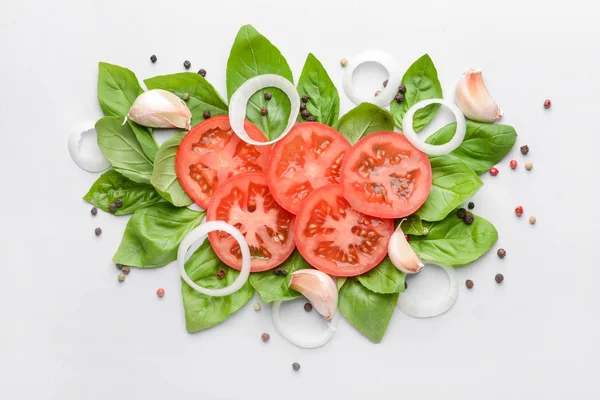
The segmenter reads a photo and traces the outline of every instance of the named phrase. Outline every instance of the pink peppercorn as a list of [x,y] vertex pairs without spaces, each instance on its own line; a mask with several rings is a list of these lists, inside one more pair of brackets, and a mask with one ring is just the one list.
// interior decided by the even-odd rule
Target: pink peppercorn
[[165,293],[165,290],[163,288],[159,288],[156,293],[157,293],[158,298],[159,297],[163,297]]
[[512,160],[511,159],[510,164],[511,169],[516,169],[517,165],[518,165],[516,160]]
[[497,168],[494,167],[489,170],[489,171],[492,176],[494,176],[498,175],[499,171]]
[[524,211],[522,206],[517,206],[515,209],[515,214],[519,217],[521,217],[522,216]]
[[546,99],[544,102],[544,108],[547,109],[551,107],[552,103],[550,99]]

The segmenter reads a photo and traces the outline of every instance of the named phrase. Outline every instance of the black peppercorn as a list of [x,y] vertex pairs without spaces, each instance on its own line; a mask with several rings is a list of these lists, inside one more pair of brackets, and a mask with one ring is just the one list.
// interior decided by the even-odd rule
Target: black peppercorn
[[467,216],[467,212],[465,208],[460,208],[457,213],[458,217],[462,219],[463,219]]
[[121,199],[117,199],[114,204],[119,208],[123,206],[123,200]]
[[212,116],[211,115],[210,111],[206,110],[208,111],[204,111],[203,114],[204,119],[208,119]]
[[150,58],[151,62],[154,63],[157,61],[157,57],[156,55],[152,55]]
[[316,122],[316,117],[313,116],[309,116],[307,120],[310,122]]
[[128,275],[130,272],[130,267],[128,266],[123,266],[122,268],[122,272],[126,275]]
[[405,85],[401,84],[398,89],[398,92],[402,94],[406,93],[406,89]]
[[309,100],[309,96],[307,94],[303,94],[305,95],[302,95],[301,100],[303,103],[307,103]]
[[92,207],[92,209],[90,211],[92,216],[96,216],[98,212],[98,209],[96,207]]
[[225,272],[224,270],[220,270],[217,274],[217,279],[221,280],[222,279],[225,277]]
[[495,275],[495,281],[499,284],[503,282],[504,278],[504,277],[501,273]]
[[300,368],[300,364],[296,362],[295,361],[292,365],[292,366],[294,370],[294,371],[298,371]]
[[387,85],[389,81],[387,78],[383,83],[383,87],[387,87]]
[[266,107],[262,107],[260,110],[260,113],[264,116],[266,116],[268,113],[268,109]]
[[469,279],[470,280],[466,280],[466,286],[468,289],[472,289],[474,285],[474,282],[473,281]]
[[263,342],[267,342],[270,338],[270,335],[267,333],[263,333],[261,336],[261,338]]
[[271,92],[265,92],[264,95],[265,100],[269,101],[270,100],[272,99],[272,95]]
[[190,69],[191,65],[191,62],[189,60],[185,60],[183,64],[183,65],[186,69]]
[[304,119],[308,119],[310,115],[309,111],[305,109],[306,110],[302,110],[301,115],[303,118]]
[[120,270],[122,270],[124,266],[125,265],[120,264],[116,264],[116,268]]
[[109,211],[112,213],[116,212],[117,208],[117,205],[114,203],[113,203],[109,205]]
[[497,255],[500,256],[498,257],[502,259],[506,256],[506,252],[505,249],[501,248],[499,250],[498,248]]
[[404,95],[400,93],[398,93],[395,97],[396,102],[399,103],[403,102],[404,98]]
[[406,281],[405,282],[404,284],[405,290],[408,288],[408,285]]
[[305,303],[304,308],[305,311],[308,312],[312,311],[313,307],[311,303]]
[[207,73],[205,69],[201,69],[198,71],[198,75],[199,74],[203,77],[205,77]]
[[306,104],[302,103],[300,106],[300,111],[306,110],[307,108]]
[[102,232],[101,228],[97,227],[95,230],[95,234],[96,236],[100,236]]
[[464,222],[469,225],[473,223],[474,221],[474,216],[470,213],[468,213],[464,219]]
[[468,205],[468,209],[471,210],[475,208],[475,204],[473,202],[469,202]]
[[529,149],[528,145],[525,145],[520,147],[520,150],[523,155],[527,155],[529,151]]
[[279,267],[278,267],[273,270],[273,272],[274,274],[280,276],[287,276],[287,271]]

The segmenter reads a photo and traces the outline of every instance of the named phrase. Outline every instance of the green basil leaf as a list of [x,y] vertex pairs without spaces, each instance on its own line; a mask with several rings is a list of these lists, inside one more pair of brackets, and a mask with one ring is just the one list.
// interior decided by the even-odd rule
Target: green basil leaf
[[398,270],[391,261],[387,255],[386,258],[375,268],[357,277],[358,281],[366,288],[376,293],[387,294],[404,292],[405,288],[405,278],[404,273]]
[[129,124],[123,124],[123,117],[104,117],[97,122],[95,126],[98,144],[104,156],[112,165],[115,170],[135,182],[149,184],[153,167],[153,163],[144,152]]
[[105,116],[118,116],[123,117],[128,114],[132,105],[135,100],[143,91],[134,73],[128,69],[115,65],[102,62],[99,63],[98,86],[98,99],[102,110]]
[[498,237],[497,229],[488,221],[480,216],[474,216],[474,224],[468,225],[452,211],[444,220],[437,222],[423,222],[423,226],[429,229],[428,235],[411,237],[409,243],[422,260],[449,265],[463,265],[474,261],[487,252],[494,244]]
[[178,207],[190,205],[193,201],[189,198],[181,186],[178,180],[175,169],[175,160],[177,151],[181,140],[185,137],[186,133],[182,132],[171,137],[162,144],[156,156],[155,163],[151,179],[152,184],[156,190],[165,200]]
[[[279,74],[293,83],[293,75],[287,62],[280,52],[273,44],[250,25],[245,25],[239,31],[233,44],[227,64],[226,79],[229,100],[234,92],[247,80],[253,77],[264,74]],[[277,138],[283,131],[287,125],[291,109],[290,99],[284,92],[276,88],[264,88],[253,95],[248,102],[247,111],[247,119],[256,125],[269,140]],[[264,92],[271,92],[272,97],[268,102],[264,97]],[[259,112],[263,106],[267,108],[268,114],[264,116]]]
[[296,249],[292,254],[284,263],[279,267],[287,272],[287,276],[275,275],[272,270],[251,274],[249,279],[251,284],[259,293],[263,302],[268,303],[279,300],[281,301],[294,299],[301,296],[301,294],[289,288],[289,283],[293,272],[303,269],[312,268],[304,258],[300,254]]
[[413,214],[408,217],[404,219],[396,219],[395,224],[396,228],[402,222],[402,230],[404,234],[413,235],[423,235],[423,227],[421,218],[417,214]]
[[373,292],[363,286],[355,279],[349,278],[342,287],[339,293],[338,307],[343,316],[359,331],[374,343],[379,343],[383,337],[397,303],[399,295],[398,293],[390,294],[381,294]]
[[[254,290],[248,282],[238,291],[228,296],[216,297],[209,297],[197,292],[182,280],[182,294],[187,330],[192,333],[214,326],[225,320],[249,301],[254,296]],[[185,263],[185,269],[190,279],[200,286],[213,289],[218,289],[231,285],[237,278],[240,272],[222,263],[217,257],[208,240],[203,243]],[[221,270],[225,271],[225,276],[222,280],[217,278],[217,273]]]
[[102,174],[94,183],[83,199],[106,212],[110,212],[109,205],[113,203],[118,199],[123,200],[123,206],[117,209],[114,213],[116,215],[124,215],[131,214],[136,210],[161,201],[161,198],[152,186],[133,182],[112,169]]
[[466,200],[474,195],[484,183],[481,180],[468,166],[455,156],[449,155],[430,157],[432,172],[432,184],[430,193],[427,199],[417,212],[417,215],[422,219],[428,221],[438,221],[443,219],[452,211]]
[[155,140],[152,132],[151,128],[144,127],[130,120],[127,120],[133,132],[145,155],[153,162],[156,156],[158,149],[158,145]]
[[341,288],[342,288],[345,283],[347,279],[346,277],[337,277],[336,279],[336,283],[337,291],[339,292]]
[[224,115],[228,115],[228,106],[213,86],[203,77],[197,73],[184,72],[168,75],[158,76],[144,80],[148,89],[162,89],[171,92],[181,98],[187,93],[189,95],[189,99],[186,104],[192,113],[192,126],[200,122],[204,121],[203,111],[209,111],[211,116]]
[[[443,98],[442,88],[438,78],[437,71],[432,60],[428,54],[425,54],[411,65],[403,76],[402,83],[406,86],[406,91],[403,103],[392,102],[390,106],[390,111],[394,116],[397,126],[402,130],[402,121],[407,111],[414,105],[423,100],[435,98]],[[421,130],[428,125],[435,116],[440,108],[440,104],[433,104],[417,111],[414,116],[413,121],[413,127],[416,132]]]
[[168,203],[158,203],[153,205],[137,210],[129,220],[119,248],[113,258],[114,263],[143,268],[151,268],[163,266],[175,260],[179,244],[188,233],[199,225],[205,213],[194,211],[184,208],[178,208]]
[[309,100],[306,106],[311,115],[315,117],[318,122],[331,126],[338,120],[339,114],[340,101],[338,91],[321,63],[312,53],[309,53],[298,82],[298,92],[301,96],[305,94],[309,95]]
[[[461,145],[450,154],[459,158],[475,172],[479,175],[486,172],[504,158],[512,148],[516,141],[517,134],[515,130],[512,126],[497,124],[490,124],[466,120],[467,128],[465,138]],[[437,145],[447,143],[454,135],[456,128],[456,123],[452,123],[445,126],[426,139],[426,143]]]
[[333,127],[344,135],[352,144],[356,143],[359,139],[368,134],[373,132],[384,131],[394,131],[394,118],[389,112],[371,103],[361,103],[360,105],[351,110],[339,119]]

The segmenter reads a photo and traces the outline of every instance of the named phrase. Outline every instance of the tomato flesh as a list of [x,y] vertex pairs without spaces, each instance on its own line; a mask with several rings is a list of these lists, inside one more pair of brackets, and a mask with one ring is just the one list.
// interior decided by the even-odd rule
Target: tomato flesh
[[344,196],[353,208],[365,214],[385,218],[398,218],[407,216],[415,212],[426,200],[429,194],[432,182],[432,174],[431,165],[427,155],[417,149],[401,134],[394,132],[379,132],[367,135],[357,142],[346,154],[341,170],[341,182]]
[[[195,126],[184,138],[180,144],[176,157],[176,173],[181,186],[189,197],[202,208],[206,209],[212,196],[217,188],[231,177],[241,173],[250,172],[263,172],[266,168],[270,151],[270,146],[253,146],[242,141],[232,130],[227,116],[220,116],[208,119]],[[246,121],[245,128],[251,138],[258,141],[267,141],[266,137],[253,125]]]
[[[219,220],[227,222],[237,228],[244,236],[250,249],[251,257],[251,272],[259,272],[273,268],[285,261],[294,249],[294,216],[281,207],[273,198],[268,187],[265,173],[244,173],[231,178],[219,186],[214,193],[207,209],[206,220],[211,221]],[[226,264],[233,268],[240,270],[242,261],[241,250],[239,245],[231,235],[221,231],[215,231],[208,234],[209,240],[218,257]]]
[[296,217],[295,236],[296,245],[304,258],[314,267],[333,276],[356,276],[364,273],[375,267],[385,258],[389,239],[394,229],[393,220],[367,216],[353,209],[343,196],[341,186],[336,184],[330,184],[315,190],[305,199],[302,209]]
[[346,138],[337,131],[327,125],[309,122],[296,125],[286,137],[276,143],[270,155],[266,173],[271,192],[278,203],[287,210],[294,214],[299,212],[305,198],[314,190],[325,185],[333,183],[340,183],[340,169],[345,152],[350,148],[350,144]]

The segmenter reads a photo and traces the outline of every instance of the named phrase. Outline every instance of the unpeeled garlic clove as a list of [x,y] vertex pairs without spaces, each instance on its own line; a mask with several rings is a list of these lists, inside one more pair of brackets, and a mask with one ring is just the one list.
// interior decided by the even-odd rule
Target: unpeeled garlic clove
[[388,243],[388,254],[395,267],[406,274],[414,274],[419,272],[424,266],[424,265],[409,244],[401,228],[400,224],[392,235]]
[[469,69],[463,76],[456,88],[456,103],[466,117],[474,121],[491,123],[499,119],[503,116],[503,112],[491,96],[485,86],[482,77],[482,71],[478,69]]
[[331,319],[337,307],[338,299],[338,294],[336,284],[330,276],[318,270],[310,269],[303,269],[292,273],[289,286],[292,289],[299,292],[309,300],[317,312],[323,316],[327,320]]
[[180,128],[189,130],[191,126],[191,112],[185,103],[177,96],[165,90],[159,89],[153,89],[145,92],[138,96],[134,102],[127,116],[131,120],[143,126],[154,128]]

